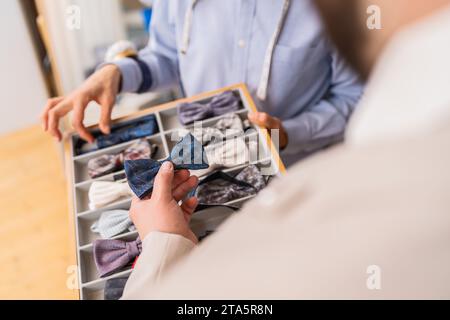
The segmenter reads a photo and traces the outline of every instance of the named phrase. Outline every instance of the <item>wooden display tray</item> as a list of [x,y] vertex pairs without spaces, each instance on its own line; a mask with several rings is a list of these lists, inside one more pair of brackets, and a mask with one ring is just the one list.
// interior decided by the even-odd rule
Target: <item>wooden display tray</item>
[[[105,154],[114,154],[124,150],[131,145],[133,141],[79,156],[74,155],[73,140],[78,139],[78,135],[72,131],[64,141],[65,156],[68,184],[71,230],[74,246],[73,264],[78,266],[78,278],[80,299],[90,300],[103,298],[103,290],[106,280],[130,275],[131,270],[124,271],[105,278],[99,278],[96,270],[92,252],[92,242],[100,237],[90,231],[90,226],[104,211],[118,209],[129,209],[131,202],[131,198],[125,198],[99,210],[89,210],[87,193],[93,181],[110,181],[118,172],[95,179],[90,179],[87,174],[86,166],[89,159]],[[132,114],[112,121],[116,124],[151,114],[155,114],[160,132],[146,139],[161,146],[154,159],[161,160],[167,158],[173,145],[168,136],[179,129],[185,128],[178,121],[176,109],[180,103],[185,102],[206,101],[219,94],[226,91],[234,91],[240,94],[244,108],[235,113],[245,120],[249,112],[257,111],[255,104],[245,84],[238,84],[217,90],[175,101]],[[256,140],[263,156],[256,161],[251,163],[261,167],[270,168],[274,175],[281,175],[285,174],[285,167],[267,131],[254,125],[255,131],[245,138]],[[116,237],[113,239],[132,240],[137,237],[137,232],[127,232]],[[230,205],[239,206],[253,197],[249,197],[233,201]],[[212,125],[221,118],[220,117],[203,120],[204,126]],[[237,173],[249,164],[224,170],[231,173]],[[90,126],[90,130],[98,129],[98,126]]]

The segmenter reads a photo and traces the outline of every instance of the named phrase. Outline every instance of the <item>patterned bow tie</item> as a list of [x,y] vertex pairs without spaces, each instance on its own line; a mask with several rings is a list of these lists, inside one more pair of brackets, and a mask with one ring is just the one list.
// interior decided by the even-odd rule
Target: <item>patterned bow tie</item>
[[103,239],[108,239],[123,233],[127,231],[135,231],[136,229],[133,224],[129,216],[129,212],[125,210],[114,210],[112,211],[108,211],[103,213],[98,221],[95,222],[91,227],[91,231],[95,233],[99,233]]
[[238,166],[243,165],[249,162],[250,155],[249,154],[249,150],[245,141],[243,137],[239,137],[232,139],[228,139],[220,143],[210,147],[206,149],[206,153],[209,163],[209,168],[205,170],[198,171],[194,174],[200,177],[216,170],[224,168],[230,168]]
[[77,155],[86,153],[105,148],[137,139],[147,137],[153,135],[159,131],[155,115],[150,115],[132,120],[119,124],[113,125],[111,129],[111,134],[107,135],[102,135],[98,132],[93,133],[97,140],[92,144],[87,143],[80,139],[76,143],[75,147]]
[[100,277],[105,277],[120,270],[133,262],[135,258],[139,256],[142,251],[142,243],[139,237],[135,241],[127,242],[120,240],[96,240],[93,245],[93,252],[94,258]]
[[178,114],[180,122],[184,125],[188,125],[193,123],[196,121],[204,120],[209,118],[223,115],[228,113],[235,112],[239,110],[241,106],[241,99],[231,91],[227,91],[213,98],[210,102],[206,104],[196,103],[183,103],[178,106]]
[[227,138],[243,136],[246,130],[247,130],[251,127],[248,121],[243,122],[241,118],[237,114],[233,113],[228,113],[217,122],[211,126],[207,127],[195,127],[191,130],[185,129],[181,129],[177,131],[180,136],[190,133],[201,143],[206,146],[212,143],[218,143],[222,142]]
[[155,160],[149,159],[130,161],[125,161],[125,170],[131,190],[141,199],[145,198],[152,192],[153,188],[154,179],[159,171],[163,163],[169,161],[173,163],[176,170],[186,169],[191,170],[196,170],[207,169],[209,166],[205,151],[202,145],[190,134],[188,134],[179,142],[174,147],[169,158],[161,162]]
[[244,169],[235,177],[221,171],[218,171],[205,178],[199,185],[197,191],[197,197],[200,204],[223,204],[235,200],[257,194],[261,190],[266,187],[266,181],[258,168],[254,165],[251,165]]
[[89,175],[92,179],[100,177],[123,169],[123,165],[124,161],[131,160],[144,159],[151,158],[153,154],[157,153],[158,146],[151,146],[147,140],[142,139],[138,141],[124,151],[118,154],[114,155],[103,155],[99,157],[95,158],[89,160],[88,165],[88,171]]
[[118,200],[123,197],[130,196],[132,195],[131,191],[129,187],[126,183],[118,182],[96,181],[92,183],[92,184],[89,190],[89,209],[94,210],[107,206],[113,202]]

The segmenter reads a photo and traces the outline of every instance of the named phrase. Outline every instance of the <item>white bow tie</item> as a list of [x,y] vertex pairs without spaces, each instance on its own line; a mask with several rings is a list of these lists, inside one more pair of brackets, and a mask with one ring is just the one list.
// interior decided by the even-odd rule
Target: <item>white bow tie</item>
[[128,196],[132,196],[132,192],[127,183],[111,182],[97,181],[92,183],[89,192],[89,209],[94,210],[104,207],[113,202],[118,200],[123,197]]
[[207,170],[201,170],[191,173],[199,177],[214,171],[218,169],[225,168],[231,168],[245,164],[249,162],[249,150],[245,141],[243,137],[238,138],[225,140],[224,142],[217,144],[205,149],[206,151],[208,162],[210,166]]

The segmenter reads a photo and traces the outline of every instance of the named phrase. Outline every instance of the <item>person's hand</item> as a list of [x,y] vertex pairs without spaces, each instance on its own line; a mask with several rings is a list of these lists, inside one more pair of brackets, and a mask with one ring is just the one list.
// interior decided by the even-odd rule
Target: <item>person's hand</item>
[[96,72],[89,78],[75,91],[67,97],[60,97],[49,99],[41,117],[43,128],[61,142],[62,135],[59,129],[59,120],[72,110],[74,111],[72,124],[79,134],[81,138],[89,142],[94,142],[93,136],[85,127],[83,123],[85,110],[90,101],[96,101],[101,107],[101,117],[99,123],[100,130],[105,134],[110,134],[111,113],[118,93],[121,76],[120,69],[114,65],[107,65]]
[[280,119],[271,116],[266,113],[262,112],[251,112],[248,117],[252,123],[257,125],[270,131],[271,130],[279,130],[279,146],[281,150],[287,147],[288,141],[288,136],[284,128]]
[[[189,170],[182,170],[174,173],[173,163],[165,162],[156,176],[152,195],[146,199],[142,200],[135,197],[132,202],[130,213],[130,217],[137,229],[140,237],[143,240],[150,233],[155,231],[179,235],[184,237],[196,244],[198,240],[192,231],[189,226],[190,219],[198,204],[197,198],[193,198],[185,199],[189,192],[197,186],[198,182],[198,178],[190,175]],[[184,200],[180,206],[178,202]]]

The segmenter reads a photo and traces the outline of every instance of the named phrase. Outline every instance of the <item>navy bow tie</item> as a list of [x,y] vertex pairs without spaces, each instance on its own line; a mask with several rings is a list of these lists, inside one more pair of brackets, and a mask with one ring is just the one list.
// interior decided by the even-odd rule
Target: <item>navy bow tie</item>
[[140,199],[143,199],[149,195],[153,190],[154,180],[163,163],[169,161],[173,163],[176,170],[188,169],[189,170],[201,170],[209,168],[209,166],[205,151],[201,143],[196,140],[191,134],[188,134],[179,142],[174,147],[169,158],[160,162],[152,159],[145,159],[130,161],[126,161],[124,165],[126,174],[130,188]]
[[103,135],[98,129],[92,132],[96,139],[95,143],[91,144],[86,142],[81,139],[78,139],[75,145],[76,153],[78,155],[109,147],[136,139],[147,137],[156,134],[159,130],[155,115],[151,114],[140,118],[113,125],[111,128],[111,133],[108,135]]

